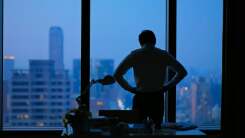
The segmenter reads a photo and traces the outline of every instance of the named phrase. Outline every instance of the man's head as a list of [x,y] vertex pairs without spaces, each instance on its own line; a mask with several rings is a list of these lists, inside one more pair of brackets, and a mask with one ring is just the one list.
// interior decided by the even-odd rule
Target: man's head
[[150,30],[143,30],[139,35],[139,42],[141,46],[148,45],[155,46],[156,42],[156,38],[154,33]]

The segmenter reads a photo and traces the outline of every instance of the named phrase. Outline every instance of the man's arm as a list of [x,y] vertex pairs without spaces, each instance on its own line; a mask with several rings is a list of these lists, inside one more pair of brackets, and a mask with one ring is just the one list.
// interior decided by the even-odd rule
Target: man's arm
[[132,67],[134,62],[133,57],[133,55],[131,54],[129,55],[120,63],[115,72],[113,76],[114,78],[118,83],[121,87],[128,91],[132,93],[136,93],[136,88],[131,86],[128,82],[128,81],[124,79],[123,75],[128,71],[128,69]]
[[163,88],[165,91],[175,86],[187,75],[187,71],[186,70],[181,63],[178,62],[175,58],[170,55],[167,56],[167,61],[168,67],[170,67],[173,71],[174,69],[175,74],[163,87]]

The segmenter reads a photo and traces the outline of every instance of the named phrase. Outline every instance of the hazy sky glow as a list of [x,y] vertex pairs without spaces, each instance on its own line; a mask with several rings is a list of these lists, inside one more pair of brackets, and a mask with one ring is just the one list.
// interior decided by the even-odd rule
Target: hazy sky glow
[[145,29],[150,29],[154,31],[158,40],[157,43],[157,47],[165,48],[165,44],[166,6],[165,0],[154,0],[154,2],[151,0],[122,0],[118,1],[112,0],[92,0],[91,21],[91,57],[98,58],[112,58],[116,60],[116,64],[132,50],[140,47],[138,40],[138,36],[141,31]]
[[[54,25],[62,27],[64,34],[64,59],[66,68],[71,68],[73,58],[80,58],[81,41],[80,37],[81,31],[81,0],[4,0],[4,55],[14,55],[16,58],[16,68],[27,68],[29,59],[48,59],[48,32],[50,27]],[[165,48],[165,28],[166,22],[165,15],[166,13],[165,0],[91,0],[91,58],[113,58],[117,63],[132,50],[139,47],[138,40],[138,34],[144,29],[151,29],[156,33],[157,39],[157,47]],[[196,68],[205,65],[202,69],[217,72],[221,71],[222,24],[222,0],[178,0],[178,23],[177,30],[178,58],[183,62],[185,66]]]
[[4,54],[10,54],[16,56],[16,68],[27,68],[29,59],[48,59],[48,44],[49,28],[54,25],[60,26],[63,30],[64,34],[64,59],[66,67],[71,67],[72,61],[75,58],[80,58],[81,38],[80,40],[81,28],[81,7],[80,0],[5,0],[4,3]]
[[190,67],[203,71],[205,70],[213,73],[221,75],[222,59],[222,30],[223,24],[222,26],[223,18],[223,0],[178,0],[177,7],[177,57],[186,67]]

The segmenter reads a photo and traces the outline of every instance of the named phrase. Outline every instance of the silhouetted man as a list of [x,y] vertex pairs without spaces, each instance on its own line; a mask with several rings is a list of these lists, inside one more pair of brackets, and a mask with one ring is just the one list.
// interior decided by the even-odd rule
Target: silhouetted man
[[[130,92],[135,94],[133,101],[133,109],[139,112],[140,114],[139,118],[143,121],[148,117],[153,120],[157,128],[161,128],[161,124],[163,119],[164,109],[164,98],[163,93],[169,89],[169,88],[173,87],[183,79],[187,74],[185,68],[173,57],[169,53],[165,51],[155,47],[156,41],[155,35],[152,31],[148,30],[143,30],[139,36],[139,41],[141,48],[135,50],[130,53],[119,65],[116,70],[114,74],[114,79],[118,82],[121,87]],[[131,68],[133,68],[135,81],[136,81],[136,87],[131,86],[124,78],[123,75]],[[172,69],[175,73],[174,77],[172,77],[170,81],[166,81],[167,68]]]

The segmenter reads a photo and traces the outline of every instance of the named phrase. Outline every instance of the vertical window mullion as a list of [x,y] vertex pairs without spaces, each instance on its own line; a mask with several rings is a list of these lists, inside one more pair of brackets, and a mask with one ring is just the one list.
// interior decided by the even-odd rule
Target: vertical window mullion
[[[177,0],[167,0],[168,12],[168,17],[167,21],[168,33],[167,38],[168,43],[167,48],[168,52],[173,56],[176,57],[176,21],[177,15],[176,17],[177,4]],[[167,107],[167,111],[166,115],[167,117],[167,121],[171,122],[175,122],[176,120],[176,87],[169,89],[168,92],[166,94]],[[168,76],[169,80],[174,74],[173,72],[169,72]]]
[[[81,26],[82,24],[81,31],[81,46],[82,44],[81,53],[82,53],[81,57],[81,95],[82,95],[84,91],[89,84],[90,70],[90,0],[82,0],[81,5],[82,3],[82,15],[81,13],[82,17]],[[89,109],[89,92],[87,92],[87,93],[82,96],[81,97],[81,102],[86,105],[86,109],[90,110]],[[89,91],[89,89],[87,90]]]

